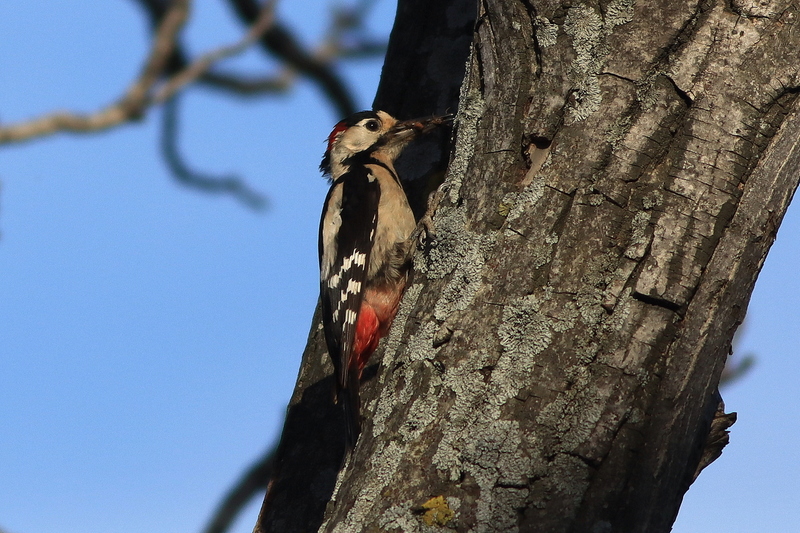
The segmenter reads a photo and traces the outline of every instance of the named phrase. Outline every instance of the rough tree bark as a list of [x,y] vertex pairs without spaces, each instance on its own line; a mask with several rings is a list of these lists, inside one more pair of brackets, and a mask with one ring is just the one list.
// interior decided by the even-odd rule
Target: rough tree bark
[[[256,531],[313,531],[378,531],[431,531],[439,527],[462,531],[603,532],[667,532],[697,471],[716,455],[730,420],[722,415],[717,387],[735,329],[741,321],[757,275],[798,182],[800,155],[798,1],[615,0],[598,2],[482,0],[459,106],[454,149],[435,219],[436,239],[416,257],[414,279],[364,390],[364,433],[337,480],[336,471],[342,453],[341,420],[330,404],[330,368],[318,330],[314,325],[278,454],[279,470],[262,511]],[[399,13],[423,20],[421,2],[400,2]],[[444,36],[446,15],[430,33]],[[397,59],[389,50],[386,73]]]

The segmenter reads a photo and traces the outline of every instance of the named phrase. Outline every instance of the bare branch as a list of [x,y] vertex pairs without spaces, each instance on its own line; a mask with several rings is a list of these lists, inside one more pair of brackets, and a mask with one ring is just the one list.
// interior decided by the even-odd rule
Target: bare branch
[[737,359],[729,359],[720,377],[720,387],[724,387],[736,382],[746,375],[754,365],[756,361],[756,355],[749,353]]
[[355,59],[373,57],[386,54],[387,48],[387,42],[383,41],[359,41],[355,46],[342,47],[338,49],[338,58]]
[[181,184],[210,193],[230,194],[254,210],[260,210],[267,207],[267,201],[264,196],[251,188],[242,180],[235,175],[221,176],[212,176],[191,170],[184,162],[179,152],[177,138],[178,129],[177,108],[177,95],[164,103],[161,145],[163,155],[169,166],[172,174]]
[[140,76],[133,83],[122,98],[116,103],[93,114],[77,114],[61,112],[46,115],[40,118],[15,124],[0,129],[0,144],[22,141],[51,134],[60,131],[83,132],[103,130],[117,125],[123,122],[139,118],[147,106],[147,98],[151,89],[158,79],[174,49],[176,36],[183,26],[187,18],[191,0],[174,0],[158,28],[147,60]]
[[245,37],[235,44],[219,48],[205,54],[191,64],[185,69],[174,76],[160,88],[152,98],[152,102],[161,103],[172,97],[178,91],[186,85],[194,81],[206,72],[217,62],[242,52],[255,42],[266,31],[274,24],[274,8],[275,0],[268,0],[263,5],[257,17]]
[[261,78],[248,78],[244,76],[238,75],[215,72],[207,72],[200,77],[198,81],[217,89],[221,89],[244,96],[253,96],[268,93],[278,93],[287,91],[291,86],[296,77],[294,72],[290,69],[286,69],[275,77]]
[[[279,92],[287,90],[299,74],[303,74],[318,82],[325,93],[341,113],[350,113],[343,106],[346,100],[353,100],[348,94],[347,99],[340,97],[340,90],[344,90],[343,82],[335,80],[331,66],[335,59],[348,59],[380,56],[386,53],[386,42],[361,36],[347,43],[346,34],[355,30],[361,30],[364,25],[363,20],[375,0],[363,0],[356,5],[347,9],[334,10],[331,26],[326,37],[321,45],[312,51],[303,50],[289,29],[282,26],[274,26],[265,32],[263,37],[265,41],[271,31],[274,35],[270,45],[264,45],[267,50],[276,55],[285,63],[285,70],[275,77],[253,80],[241,77],[209,72],[200,77],[198,81],[242,95],[248,96],[266,92]],[[242,20],[248,21],[256,4],[249,0],[231,0],[232,4]],[[274,43],[282,38],[283,43],[279,46]],[[320,72],[329,71],[333,78]]]
[[[153,32],[156,31],[167,12],[169,0],[132,0],[140,5],[148,15]],[[172,75],[184,69],[188,63],[186,56],[177,37],[174,48],[165,68],[163,75]]]
[[110,128],[127,121],[139,119],[149,106],[165,102],[186,85],[204,74],[215,62],[242,52],[255,41],[274,23],[273,9],[274,0],[266,1],[256,18],[253,26],[244,38],[232,45],[219,48],[204,55],[172,77],[151,97],[151,91],[166,68],[176,49],[176,38],[187,18],[191,0],[174,0],[159,24],[148,58],[141,74],[118,102],[93,114],[80,114],[65,112],[49,114],[37,119],[22,122],[0,129],[0,144],[23,141],[63,131],[78,132],[92,132]]
[[[335,7],[332,16],[332,21],[323,44],[318,49],[315,55],[319,60],[328,61],[335,57],[342,58],[360,58],[386,54],[387,44],[385,40],[377,40],[369,38],[364,31],[365,27],[364,20],[375,3],[375,0],[361,0],[354,5],[347,7]],[[351,35],[350,44],[348,40],[348,35]]]
[[[303,48],[288,28],[276,22],[262,35],[260,40],[262,47],[299,72],[315,81],[334,105],[341,116],[346,116],[356,112],[356,107],[352,96],[342,80],[334,71],[328,61],[322,60]],[[242,21],[251,24],[257,19],[260,8],[255,0],[228,0],[231,6]]]
[[747,323],[747,318],[736,331],[733,338],[731,352],[720,377],[720,389],[738,381],[748,373],[754,365],[756,361],[756,355],[752,353],[739,354],[739,348],[741,340],[741,336],[746,329]]
[[249,503],[251,499],[262,491],[266,489],[273,472],[273,461],[277,445],[273,445],[260,459],[250,466],[237,482],[227,493],[220,503],[214,514],[205,526],[202,533],[223,533],[229,529],[239,512]]
[[[177,38],[188,17],[191,0],[175,0],[165,3],[148,0],[137,0],[147,11],[156,30],[149,54],[141,73],[118,101],[94,113],[56,112],[0,128],[0,144],[24,141],[64,131],[78,133],[102,131],[126,122],[140,119],[149,107],[165,102],[190,83],[197,82],[243,95],[286,91],[291,85],[297,73],[307,76],[317,83],[343,116],[355,112],[355,105],[348,89],[330,66],[335,57],[363,57],[384,53],[385,44],[360,38],[352,45],[344,45],[343,33],[362,26],[363,15],[373,0],[365,0],[357,8],[337,13],[326,41],[313,53],[305,50],[287,28],[276,22],[274,12],[275,0],[268,0],[260,6],[253,0],[229,0],[241,19],[252,24],[247,35],[237,43],[208,52],[188,65]],[[286,64],[284,71],[273,77],[255,79],[208,71],[219,61],[242,52],[259,39],[264,47]],[[175,74],[165,81],[153,95],[154,87],[165,74]]]

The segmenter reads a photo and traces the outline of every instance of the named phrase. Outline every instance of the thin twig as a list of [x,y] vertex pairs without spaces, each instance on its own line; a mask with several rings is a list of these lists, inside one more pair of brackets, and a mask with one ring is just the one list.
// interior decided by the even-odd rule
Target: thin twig
[[274,23],[274,8],[275,0],[267,0],[263,5],[258,16],[245,36],[237,43],[219,48],[203,55],[192,63],[186,68],[169,79],[155,94],[152,99],[152,103],[162,103],[170,98],[178,91],[186,85],[194,81],[209,70],[214,64],[224,59],[241,53],[259,39],[261,35],[269,29]]
[[191,170],[180,155],[177,139],[178,129],[178,96],[175,96],[164,103],[161,145],[162,152],[172,174],[181,184],[210,193],[230,194],[254,210],[264,209],[267,205],[267,201],[264,196],[251,188],[236,175],[214,176]]
[[331,23],[325,38],[314,54],[317,59],[323,62],[328,62],[335,58],[342,58],[367,57],[386,53],[388,42],[373,41],[363,36],[357,38],[355,44],[347,46],[345,42],[348,33],[355,31],[364,32],[364,20],[374,5],[376,0],[361,0],[351,7],[341,7],[334,10]]
[[203,533],[223,533],[229,529],[237,515],[249,502],[255,496],[266,489],[272,475],[275,452],[277,445],[275,445],[267,452],[244,473],[234,486],[230,488],[218,506],[214,514],[203,529]]
[[[261,46],[274,55],[287,65],[316,82],[336,108],[339,116],[348,116],[356,111],[355,103],[350,92],[341,78],[334,70],[329,62],[321,60],[310,53],[299,43],[292,32],[284,26],[276,22],[260,37]],[[258,3],[254,0],[227,0],[231,6],[243,22],[250,24],[257,19],[259,8]]]
[[291,87],[296,76],[293,70],[287,68],[282,72],[274,77],[258,78],[250,78],[245,76],[216,72],[207,72],[200,76],[199,81],[211,87],[225,90],[243,96],[253,96],[268,93],[278,93],[287,91]]
[[745,354],[745,355],[736,359],[731,358],[727,361],[720,378],[720,387],[725,387],[738,381],[748,373],[756,363],[756,358],[754,354]]

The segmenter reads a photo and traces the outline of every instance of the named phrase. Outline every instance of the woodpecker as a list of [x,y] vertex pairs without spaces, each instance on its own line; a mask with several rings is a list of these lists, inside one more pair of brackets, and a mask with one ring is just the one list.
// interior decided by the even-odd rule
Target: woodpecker
[[345,413],[347,449],[352,449],[360,431],[360,411],[359,384],[362,372],[381,337],[386,335],[397,312],[407,281],[416,222],[394,165],[396,159],[411,140],[449,120],[449,116],[400,122],[384,111],[363,111],[337,123],[330,134],[320,169],[331,181],[321,217],[319,236],[319,251],[322,315],[326,343],[335,371],[336,401],[342,404]]

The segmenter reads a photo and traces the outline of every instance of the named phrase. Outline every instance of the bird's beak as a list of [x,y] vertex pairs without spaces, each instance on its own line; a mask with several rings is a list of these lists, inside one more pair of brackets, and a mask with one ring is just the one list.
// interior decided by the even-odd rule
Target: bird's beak
[[453,115],[444,115],[401,121],[397,122],[391,129],[389,133],[394,140],[401,141],[409,141],[416,136],[424,134],[443,124],[450,123],[453,119]]

